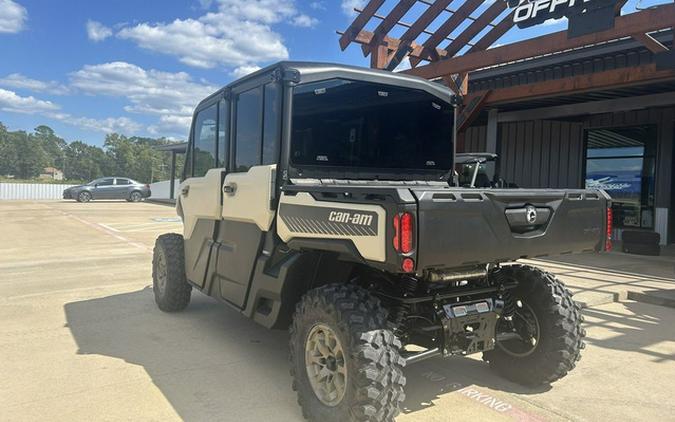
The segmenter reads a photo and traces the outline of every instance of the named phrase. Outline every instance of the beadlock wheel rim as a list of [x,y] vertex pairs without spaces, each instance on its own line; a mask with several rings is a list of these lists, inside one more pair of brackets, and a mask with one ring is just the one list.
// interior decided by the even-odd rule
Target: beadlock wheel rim
[[[536,314],[532,308],[526,303],[522,303],[517,307],[514,313],[513,318],[514,325],[519,323],[523,326],[520,330],[516,330],[522,339],[516,339],[497,342],[497,346],[507,354],[516,357],[525,357],[530,355],[537,349],[541,339],[541,328]],[[524,339],[522,335],[526,334]]]
[[157,287],[160,294],[163,294],[165,289],[166,284],[167,274],[166,261],[163,254],[159,252],[157,259]]
[[338,405],[342,400],[345,394],[348,379],[346,358],[341,342],[333,330],[328,326],[321,324],[317,324],[310,330],[305,343],[305,360],[308,379],[315,395],[323,404],[333,407]]

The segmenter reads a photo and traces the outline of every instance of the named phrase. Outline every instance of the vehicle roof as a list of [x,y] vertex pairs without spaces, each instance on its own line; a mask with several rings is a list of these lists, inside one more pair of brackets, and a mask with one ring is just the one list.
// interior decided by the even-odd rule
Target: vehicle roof
[[103,176],[98,178],[92,179],[92,181],[95,180],[97,180],[110,178],[123,179],[128,179],[128,180],[136,182],[136,180],[126,176]]
[[430,81],[416,76],[382,70],[341,64],[313,62],[287,61],[282,61],[266,67],[234,81],[215,92],[200,102],[197,108],[203,103],[207,102],[215,96],[244,84],[266,74],[270,74],[278,69],[284,74],[291,72],[297,73],[294,82],[299,83],[305,83],[336,78],[359,80],[424,90],[451,103],[455,93],[447,87],[439,83]]
[[457,153],[455,157],[455,164],[462,164],[480,162],[480,163],[488,161],[493,161],[497,159],[498,155],[494,153]]

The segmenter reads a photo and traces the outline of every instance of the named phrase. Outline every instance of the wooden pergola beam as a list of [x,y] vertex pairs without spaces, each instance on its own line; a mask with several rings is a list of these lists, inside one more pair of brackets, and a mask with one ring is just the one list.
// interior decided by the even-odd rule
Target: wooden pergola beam
[[416,2],[416,0],[401,0],[375,29],[373,38],[369,44],[370,45],[362,45],[362,50],[365,56],[376,48],[381,41],[397,23],[410,9]]
[[430,36],[420,48],[413,50],[410,61],[412,66],[416,66],[420,62],[422,58],[427,59],[437,59],[441,57],[436,54],[436,47],[474,11],[482,4],[484,0],[468,0],[460,6],[434,33],[434,35]]
[[664,52],[669,51],[669,49],[659,41],[654,38],[650,35],[645,33],[638,33],[632,35],[633,38],[641,43],[648,49],[653,53],[657,54]]
[[345,50],[347,47],[359,34],[378,9],[379,9],[386,0],[370,0],[363,10],[354,20],[340,38],[339,43],[342,50]]
[[457,131],[460,132],[464,131],[473,121],[477,117],[494,91],[487,91],[483,91],[471,94],[464,98],[464,103],[457,119]]
[[[606,88],[617,88],[675,79],[675,70],[657,70],[656,63],[634,67],[629,67],[553,80],[498,89],[492,91],[485,104],[494,105],[534,99],[541,97],[548,97],[560,95],[568,95]],[[480,91],[473,94],[478,95]]]
[[486,50],[494,44],[498,40],[515,25],[513,18],[514,10],[502,19],[499,23],[480,39],[469,49],[467,53],[471,53]]
[[496,1],[484,12],[452,41],[445,49],[447,53],[447,56],[451,57],[458,53],[468,43],[477,35],[482,31],[508,7],[506,1],[500,0],[502,1]]
[[497,64],[544,55],[622,38],[634,34],[652,32],[666,27],[670,27],[675,20],[675,4],[667,4],[655,8],[615,18],[615,28],[569,39],[566,31],[559,32],[483,51],[471,53],[460,56],[438,61],[406,71],[407,73],[423,77],[427,79],[434,79],[445,75],[471,71]]
[[401,37],[401,42],[399,46],[390,56],[389,61],[386,67],[389,70],[393,70],[402,60],[413,42],[445,9],[453,0],[437,0],[433,4],[426,9],[422,14]]
[[[359,44],[364,44],[369,45],[375,35],[371,32],[366,30],[362,30],[351,42]],[[403,42],[399,39],[386,36],[382,39],[381,44],[386,46],[390,50],[397,50],[402,43]],[[410,47],[414,50],[421,51],[421,46],[414,42],[410,42]],[[436,52],[440,57],[444,57],[446,54],[444,50],[440,49],[436,49]],[[409,54],[412,56],[415,54],[414,51]]]

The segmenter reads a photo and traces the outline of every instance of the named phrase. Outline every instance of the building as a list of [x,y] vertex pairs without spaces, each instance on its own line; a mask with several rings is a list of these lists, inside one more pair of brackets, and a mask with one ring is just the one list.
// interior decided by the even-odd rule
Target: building
[[57,180],[63,180],[64,176],[62,171],[53,167],[45,167],[42,173],[38,176],[40,179]]
[[[463,96],[457,126],[457,151],[495,152],[500,155],[499,175],[521,187],[564,188],[597,187],[605,189],[613,198],[614,223],[619,239],[624,229],[658,233],[662,244],[675,243],[675,151],[675,74],[672,25],[675,20],[675,6],[672,2],[644,10],[621,13],[626,0],[591,0],[570,8],[575,2],[550,2],[534,11],[543,0],[519,2],[471,0],[401,1],[370,0],[339,39],[341,48],[357,43],[371,59],[371,67],[393,70],[406,56],[413,67],[406,72],[447,84]],[[497,45],[505,33],[540,24],[551,17],[568,16],[569,29],[504,45]],[[425,6],[413,15],[405,15],[414,7]],[[427,29],[432,22],[441,22],[432,29]]]

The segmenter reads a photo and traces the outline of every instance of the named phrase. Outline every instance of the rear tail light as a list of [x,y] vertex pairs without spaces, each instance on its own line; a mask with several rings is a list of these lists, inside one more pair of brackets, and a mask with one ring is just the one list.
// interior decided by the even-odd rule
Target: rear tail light
[[400,228],[401,248],[401,252],[408,253],[412,251],[413,239],[413,217],[411,213],[406,212],[401,215],[400,220]]
[[393,245],[394,249],[399,253],[401,249],[400,244],[400,214],[395,214],[393,220],[394,232],[393,241]]
[[[402,254],[407,254],[413,251],[414,225],[414,215],[408,212],[402,212],[404,213],[394,215],[393,220],[394,233],[393,240],[393,246],[395,251]],[[404,257],[401,262],[401,269],[405,272],[413,272],[415,264],[413,259],[409,257]]]
[[606,226],[605,249],[607,251],[611,251],[613,246],[612,242],[613,220],[613,212],[611,206],[608,206],[606,213]]
[[403,213],[394,215],[393,220],[394,231],[393,242],[393,247],[397,252],[408,253],[412,251],[413,247],[413,235],[414,237],[413,229],[413,215],[407,211]]
[[412,258],[407,257],[402,260],[402,263],[401,267],[403,271],[409,273],[414,271],[414,262]]

